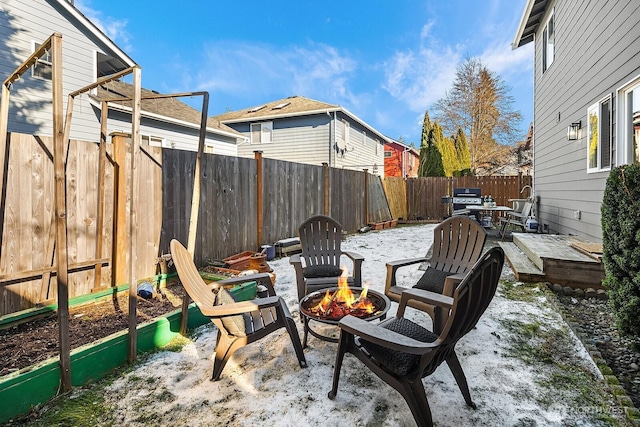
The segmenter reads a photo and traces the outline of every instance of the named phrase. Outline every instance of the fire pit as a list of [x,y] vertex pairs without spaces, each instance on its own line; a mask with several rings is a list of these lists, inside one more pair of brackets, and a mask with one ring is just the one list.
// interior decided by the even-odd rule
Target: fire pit
[[308,333],[320,339],[331,342],[338,342],[337,338],[326,336],[311,329],[309,325],[310,320],[333,325],[337,325],[344,316],[352,315],[368,321],[385,317],[390,307],[390,300],[382,293],[368,289],[367,284],[362,288],[350,288],[344,275],[339,280],[339,286],[322,290],[308,294],[300,302],[300,310],[304,325],[303,347],[306,347]]

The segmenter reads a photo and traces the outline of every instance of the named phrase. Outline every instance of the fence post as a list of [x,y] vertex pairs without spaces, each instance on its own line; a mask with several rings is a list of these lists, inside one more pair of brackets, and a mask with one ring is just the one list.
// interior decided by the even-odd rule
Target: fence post
[[365,175],[365,193],[364,197],[365,215],[365,224],[368,225],[369,223],[369,209],[368,211],[369,203],[369,178],[368,169],[363,169],[363,171]]
[[257,216],[257,242],[259,246],[263,244],[262,238],[263,240],[263,162],[262,151],[255,150],[254,153],[254,157],[256,161],[257,179],[256,188],[257,198],[256,202],[257,204],[256,208]]
[[329,210],[330,207],[329,202],[330,198],[329,197],[330,192],[329,171],[329,167],[327,161],[322,163],[324,175],[324,215],[328,217],[330,213]]
[[129,135],[121,132],[115,132],[110,134],[112,140],[114,151],[114,178],[115,182],[114,189],[114,216],[113,227],[112,264],[111,284],[114,288],[119,284],[126,283],[127,269],[126,261],[127,237],[127,218],[126,195],[126,141]]

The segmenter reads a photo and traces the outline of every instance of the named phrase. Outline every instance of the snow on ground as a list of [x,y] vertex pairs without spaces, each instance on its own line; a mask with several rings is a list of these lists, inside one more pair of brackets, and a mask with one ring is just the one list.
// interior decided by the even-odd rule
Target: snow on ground
[[[310,337],[305,353],[309,367],[300,369],[288,336],[284,329],[235,353],[226,366],[219,381],[211,382],[216,328],[211,324],[197,329],[191,342],[179,352],[162,351],[154,354],[106,388],[107,403],[114,405],[117,418],[123,425],[260,426],[343,426],[410,426],[415,424],[407,405],[400,394],[373,375],[353,356],[346,354],[336,400],[328,399],[337,345]],[[423,380],[435,424],[442,427],[479,426],[527,426],[602,425],[588,411],[573,407],[575,399],[554,391],[553,380],[540,385],[540,376],[549,374],[509,355],[509,331],[503,326],[505,321],[537,321],[551,328],[566,328],[560,317],[541,296],[539,303],[506,300],[500,289],[477,327],[460,341],[457,349],[477,410],[467,407],[446,363],[439,367],[435,373]],[[394,228],[350,236],[343,242],[343,248],[364,254],[363,281],[371,281],[371,289],[383,292],[387,261],[426,255],[431,244],[434,224]],[[302,326],[299,320],[294,270],[286,258],[269,261],[277,276],[275,291],[284,298],[295,318],[302,339]],[[573,364],[581,367],[597,382],[597,369],[580,343],[569,331],[574,357]],[[411,266],[404,276],[408,283],[415,283],[422,273]],[[430,325],[428,316],[410,308],[407,316]],[[511,277],[509,268],[505,267],[503,277]],[[394,303],[388,315],[393,315],[398,305]]]

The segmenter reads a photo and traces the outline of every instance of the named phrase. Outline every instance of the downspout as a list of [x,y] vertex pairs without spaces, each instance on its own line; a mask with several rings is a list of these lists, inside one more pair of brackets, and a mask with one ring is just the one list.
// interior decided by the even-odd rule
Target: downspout
[[[333,136],[334,142],[337,138],[337,134],[336,136],[337,128],[337,113],[334,109],[333,114],[334,118],[333,119]],[[334,162],[332,166],[335,167],[336,167],[336,161],[335,156],[333,160]]]
[[533,78],[533,119],[532,146],[532,154],[531,158],[532,172],[532,188],[531,193],[534,197],[533,204],[534,214],[539,222],[540,220],[538,209],[538,198],[536,190],[535,169],[535,164],[536,158],[535,154],[536,146],[535,140],[536,128],[536,100],[535,96],[536,92],[536,63],[535,59],[536,45],[536,35],[534,32],[533,37],[534,55]]
[[402,178],[406,177],[407,173],[408,152],[408,150],[409,149],[405,148],[402,153]]
[[[334,124],[332,120],[329,126],[329,131],[328,162],[328,166],[332,166],[332,140],[335,139],[335,122]],[[331,116],[331,115],[329,111],[327,109],[326,113],[328,117],[329,115],[331,121]]]

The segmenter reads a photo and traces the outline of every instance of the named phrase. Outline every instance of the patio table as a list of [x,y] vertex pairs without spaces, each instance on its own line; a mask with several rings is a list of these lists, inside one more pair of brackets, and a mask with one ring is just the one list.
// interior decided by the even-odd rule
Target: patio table
[[[474,211],[479,212],[483,217],[488,216],[492,218],[494,212],[504,212],[513,211],[512,207],[502,206],[497,206],[489,207],[481,205],[467,205],[466,208],[470,211]],[[479,222],[486,228],[490,228],[493,226],[491,222],[485,225],[481,218]]]

